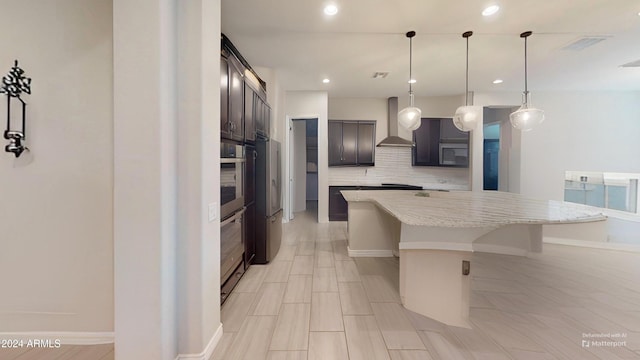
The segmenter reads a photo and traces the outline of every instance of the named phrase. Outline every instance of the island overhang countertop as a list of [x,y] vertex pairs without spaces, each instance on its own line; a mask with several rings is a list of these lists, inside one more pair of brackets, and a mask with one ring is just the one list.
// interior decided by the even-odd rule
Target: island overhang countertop
[[519,194],[494,191],[442,191],[424,190],[420,191],[406,190],[390,190],[386,191],[364,190],[345,190],[341,192],[347,202],[371,202],[376,204],[382,209],[398,219],[403,224],[419,226],[448,227],[498,227],[511,224],[556,224],[599,221],[606,220],[606,216],[598,209],[584,205],[551,200],[542,200],[529,198]]

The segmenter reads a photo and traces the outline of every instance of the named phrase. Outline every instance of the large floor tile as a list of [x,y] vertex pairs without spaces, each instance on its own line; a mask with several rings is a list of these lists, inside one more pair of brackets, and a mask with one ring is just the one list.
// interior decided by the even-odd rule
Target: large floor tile
[[290,275],[287,285],[283,300],[283,303],[311,303],[312,283],[312,275]]
[[223,305],[221,311],[221,319],[225,333],[230,332],[235,332],[239,331],[243,322],[249,311],[249,310],[255,299],[255,293],[232,292]]
[[307,360],[307,351],[269,351],[266,360]]
[[391,360],[434,360],[431,356],[427,351],[423,350],[389,350],[389,355],[390,353]]
[[400,350],[411,349],[421,350],[425,348],[418,334],[405,314],[402,305],[394,303],[372,303],[371,305],[374,312],[377,323],[381,331],[388,349],[396,349]]
[[268,265],[251,265],[233,290],[233,292],[257,292],[261,285],[266,274],[268,269]]
[[338,292],[336,273],[335,268],[315,268],[313,276],[313,281],[312,292]]
[[311,304],[283,304],[281,310],[271,342],[270,346],[270,350],[308,350],[308,335],[310,320],[310,316]]
[[314,256],[305,256],[299,255],[295,256],[293,262],[290,274],[293,275],[312,275],[314,267]]
[[389,360],[390,358],[386,348],[384,340],[378,327],[374,316],[344,316],[344,324],[349,356],[349,360]]
[[369,315],[373,314],[370,304],[363,286],[361,282],[341,282],[338,283],[340,298],[342,309],[344,315]]
[[309,343],[308,360],[345,360],[349,359],[345,337],[345,332],[311,332],[309,336]]
[[312,294],[310,331],[344,331],[341,306],[338,293],[316,292]]
[[270,264],[267,273],[263,281],[266,282],[287,282],[289,275],[291,269],[292,263],[291,261],[275,261]]
[[394,287],[392,283],[390,283],[386,277],[379,275],[361,275],[362,282],[370,302],[390,302],[399,303],[401,302],[399,293],[399,289]]
[[350,282],[361,281],[361,279],[356,265],[354,261],[336,261],[335,265],[337,277],[338,282]]
[[261,359],[266,358],[269,345],[276,323],[276,316],[248,316],[241,329],[236,335],[232,344],[225,355],[224,360],[238,360]]
[[249,313],[252,315],[278,315],[287,284],[285,283],[269,283],[265,282],[261,286],[251,307]]

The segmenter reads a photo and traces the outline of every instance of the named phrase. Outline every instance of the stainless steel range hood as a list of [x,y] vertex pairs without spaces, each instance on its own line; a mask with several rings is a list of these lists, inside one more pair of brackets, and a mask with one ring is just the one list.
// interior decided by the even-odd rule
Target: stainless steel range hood
[[380,142],[377,146],[380,147],[413,147],[414,143],[398,136],[398,97],[389,97],[388,100],[388,136]]

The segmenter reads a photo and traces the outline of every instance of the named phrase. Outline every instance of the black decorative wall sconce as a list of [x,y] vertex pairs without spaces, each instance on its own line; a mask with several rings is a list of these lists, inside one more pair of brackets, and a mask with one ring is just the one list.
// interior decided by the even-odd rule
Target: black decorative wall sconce
[[[28,148],[21,143],[25,140],[26,130],[26,104],[21,98],[22,93],[31,94],[31,78],[24,77],[24,70],[18,66],[18,62],[16,59],[14,66],[10,69],[9,73],[2,78],[2,85],[0,88],[0,94],[5,94],[7,97],[7,120],[6,129],[4,132],[4,138],[9,140],[9,144],[5,146],[5,151],[13,153],[17,159]],[[12,98],[18,99],[22,106],[22,126],[20,130],[11,128],[11,108]]]

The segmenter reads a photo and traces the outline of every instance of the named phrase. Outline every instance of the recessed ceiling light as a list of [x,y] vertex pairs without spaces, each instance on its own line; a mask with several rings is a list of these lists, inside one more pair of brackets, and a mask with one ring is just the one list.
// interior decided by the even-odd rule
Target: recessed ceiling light
[[408,83],[413,84],[417,82],[417,80],[415,79],[410,79],[409,81],[408,79]]
[[330,83],[330,79],[326,78],[321,81],[326,84],[329,83]]
[[338,11],[338,7],[334,4],[328,4],[324,9],[324,13],[327,15],[331,16],[336,15]]
[[490,16],[498,12],[500,8],[498,5],[492,5],[490,6],[489,6],[482,11],[482,15],[485,16]]
[[493,81],[493,84],[499,84],[503,83],[503,80],[501,79],[497,79]]

